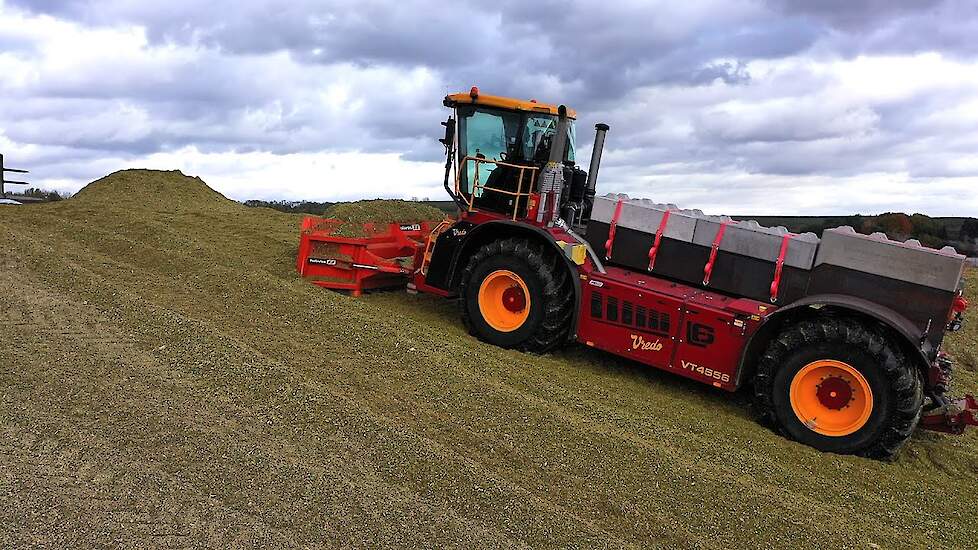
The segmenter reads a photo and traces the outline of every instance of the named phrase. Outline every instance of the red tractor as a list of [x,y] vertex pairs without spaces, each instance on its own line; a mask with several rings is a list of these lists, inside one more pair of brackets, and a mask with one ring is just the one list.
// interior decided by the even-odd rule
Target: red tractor
[[437,223],[366,227],[367,238],[335,237],[336,221],[310,218],[304,223],[297,268],[322,286],[353,291],[408,283],[409,289],[459,299],[462,320],[471,334],[494,345],[542,354],[574,341],[730,391],[750,386],[760,415],[781,433],[820,450],[888,459],[894,456],[917,427],[962,434],[966,425],[978,425],[978,406],[971,396],[955,400],[946,397],[952,363],[940,349],[945,334],[960,327],[967,304],[963,297],[964,258],[951,249],[936,250],[842,228],[826,231],[821,238],[719,217],[619,195],[596,196],[595,189],[607,126],[598,123],[588,172],[576,166],[575,112],[562,106],[484,95],[476,89],[444,98],[453,115],[444,123],[446,157],[445,188],[458,207],[458,218]]

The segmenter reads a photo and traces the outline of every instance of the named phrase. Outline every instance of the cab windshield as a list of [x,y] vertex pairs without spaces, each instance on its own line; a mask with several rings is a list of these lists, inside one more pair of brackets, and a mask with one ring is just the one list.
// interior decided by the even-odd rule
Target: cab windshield
[[[485,107],[465,106],[458,109],[459,135],[459,161],[467,156],[518,164],[537,164],[548,161],[550,144],[556,130],[558,117],[550,114],[508,111]],[[475,179],[476,163],[469,161],[460,174],[459,182],[460,190],[467,195],[471,193],[471,187]],[[575,162],[576,135],[572,118],[568,123],[568,136],[565,160]],[[488,162],[479,164],[478,180],[483,185],[497,166]],[[476,194],[481,196],[481,189],[476,189]]]
[[[556,130],[558,116],[552,115],[545,115],[533,113],[525,115],[525,121],[522,142],[522,159],[548,160],[540,156],[549,157],[549,151],[541,151],[541,144],[550,144]],[[565,160],[575,162],[575,140],[576,134],[573,120],[568,120],[568,148]]]

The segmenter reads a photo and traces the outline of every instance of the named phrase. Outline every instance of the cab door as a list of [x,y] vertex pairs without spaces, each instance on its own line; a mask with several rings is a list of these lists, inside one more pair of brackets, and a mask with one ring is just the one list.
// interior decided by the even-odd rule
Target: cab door
[[481,210],[504,212],[507,201],[511,201],[510,197],[501,197],[484,188],[493,172],[499,168],[494,161],[504,162],[511,157],[513,152],[519,149],[518,141],[520,126],[520,114],[496,109],[481,107],[465,106],[458,108],[458,126],[459,130],[458,167],[459,191],[468,200],[473,200],[473,206]]

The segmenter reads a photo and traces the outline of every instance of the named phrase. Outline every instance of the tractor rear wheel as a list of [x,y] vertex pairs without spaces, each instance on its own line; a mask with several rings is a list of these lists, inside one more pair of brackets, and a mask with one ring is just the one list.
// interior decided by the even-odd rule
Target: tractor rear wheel
[[917,369],[882,331],[853,319],[827,317],[803,321],[788,327],[771,342],[760,360],[754,382],[755,404],[761,414],[784,435],[820,450],[883,459],[892,459],[907,440],[919,422],[923,400],[922,381]]
[[539,243],[517,238],[492,241],[479,249],[471,258],[462,276],[459,290],[462,318],[470,333],[487,342],[503,347],[542,353],[550,350],[567,341],[572,319],[573,291],[569,270],[559,257]]

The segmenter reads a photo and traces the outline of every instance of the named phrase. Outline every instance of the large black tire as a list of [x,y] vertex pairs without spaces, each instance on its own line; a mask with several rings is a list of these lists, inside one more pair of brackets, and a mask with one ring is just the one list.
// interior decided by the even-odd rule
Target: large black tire
[[[484,341],[498,346],[539,353],[549,351],[568,341],[573,313],[573,290],[570,271],[560,257],[540,243],[518,238],[509,238],[488,243],[479,249],[471,258],[461,278],[459,291],[462,319],[470,333]],[[494,329],[484,318],[479,302],[479,290],[484,280],[491,274],[500,270],[506,270],[516,274],[525,283],[528,290],[529,315],[519,328],[506,332]]]
[[[762,417],[784,435],[819,450],[886,460],[893,459],[915,429],[920,419],[923,400],[922,380],[920,373],[899,348],[881,329],[851,318],[825,316],[796,323],[785,328],[768,346],[759,362],[754,380],[755,406]],[[790,395],[792,379],[806,366],[819,361],[838,361],[854,368],[862,375],[872,391],[872,404],[869,418],[861,428],[848,435],[826,435],[817,432],[801,421],[793,408]]]

